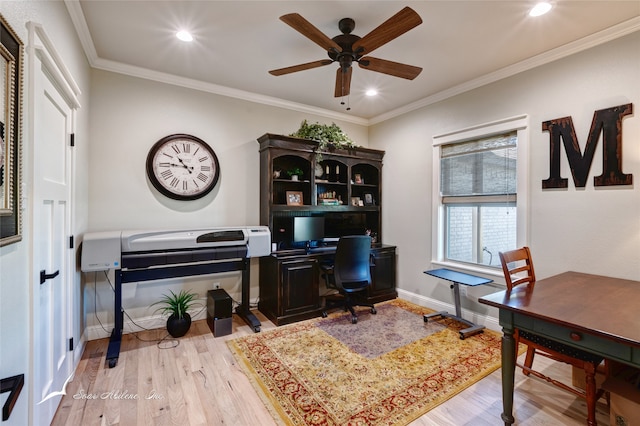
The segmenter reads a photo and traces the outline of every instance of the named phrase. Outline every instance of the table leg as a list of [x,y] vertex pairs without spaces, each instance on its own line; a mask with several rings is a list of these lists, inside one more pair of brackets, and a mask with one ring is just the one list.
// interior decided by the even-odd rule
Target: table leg
[[501,417],[504,422],[505,426],[513,424],[515,420],[512,414],[513,407],[514,382],[516,355],[516,343],[514,337],[514,331],[513,326],[507,325],[503,325],[502,352],[502,388],[503,410]]
[[460,294],[459,283],[455,281],[452,285],[452,287],[454,291],[454,301],[456,313],[457,318],[462,318],[461,304],[460,299]]

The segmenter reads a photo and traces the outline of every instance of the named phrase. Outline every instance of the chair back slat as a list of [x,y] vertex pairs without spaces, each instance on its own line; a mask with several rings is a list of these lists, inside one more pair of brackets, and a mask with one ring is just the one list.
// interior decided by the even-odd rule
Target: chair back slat
[[[536,281],[534,268],[529,247],[525,247],[505,252],[500,252],[499,254],[507,288],[510,292],[515,286],[522,284],[532,284]],[[527,274],[523,277],[520,276],[514,277],[515,274],[520,274],[525,273]]]

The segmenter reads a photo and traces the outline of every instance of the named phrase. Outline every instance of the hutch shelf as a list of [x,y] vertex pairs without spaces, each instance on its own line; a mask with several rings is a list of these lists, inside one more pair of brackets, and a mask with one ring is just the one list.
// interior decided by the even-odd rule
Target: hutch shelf
[[302,216],[320,216],[324,218],[325,240],[338,241],[339,236],[370,233],[373,241],[372,254],[375,264],[372,268],[373,283],[368,298],[374,303],[397,297],[395,277],[396,260],[395,247],[382,245],[381,224],[381,192],[383,151],[365,148],[331,149],[319,153],[319,142],[280,135],[266,134],[258,138],[260,157],[260,223],[270,228],[275,249],[271,255],[260,260],[260,297],[259,310],[278,325],[321,315],[322,307],[319,262],[326,261],[331,254],[313,254],[293,244],[292,218]]

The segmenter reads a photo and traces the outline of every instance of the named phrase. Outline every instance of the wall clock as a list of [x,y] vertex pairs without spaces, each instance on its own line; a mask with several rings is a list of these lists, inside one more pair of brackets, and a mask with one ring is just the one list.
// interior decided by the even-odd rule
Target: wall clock
[[146,164],[147,175],[154,187],[161,193],[170,198],[178,200],[193,200],[201,198],[208,194],[215,186],[219,178],[220,170],[218,159],[212,148],[205,142],[197,137],[185,134],[172,134],[161,139],[153,145],[148,154]]

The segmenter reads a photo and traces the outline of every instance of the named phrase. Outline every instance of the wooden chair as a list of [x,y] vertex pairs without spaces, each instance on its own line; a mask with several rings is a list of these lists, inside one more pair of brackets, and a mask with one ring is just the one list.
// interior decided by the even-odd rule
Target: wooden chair
[[[586,399],[588,412],[587,419],[588,425],[596,425],[595,412],[596,401],[602,396],[604,390],[596,389],[595,378],[596,369],[604,358],[598,356],[530,332],[515,330],[516,348],[520,342],[527,345],[527,350],[524,365],[516,362],[517,366],[522,368],[524,374],[528,376],[532,374],[576,395]],[[499,253],[508,292],[518,285],[527,285],[529,290],[533,290],[536,281],[534,268],[530,251],[528,247],[523,247],[515,250]],[[532,366],[535,354],[542,355],[557,361],[566,363],[585,371],[586,379],[585,391],[575,388],[545,375],[538,371],[534,370]]]

